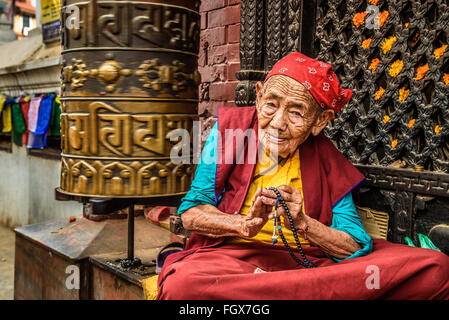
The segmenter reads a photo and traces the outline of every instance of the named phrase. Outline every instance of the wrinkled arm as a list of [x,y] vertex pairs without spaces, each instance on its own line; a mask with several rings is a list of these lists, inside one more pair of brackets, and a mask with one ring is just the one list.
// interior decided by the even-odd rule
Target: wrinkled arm
[[183,225],[185,229],[198,233],[198,234],[214,238],[226,236],[240,236],[241,231],[242,217],[241,215],[227,214],[220,211],[214,205],[199,205],[186,210],[181,216]]
[[341,259],[349,257],[357,251],[361,249],[360,245],[348,234],[345,232],[331,228],[312,218],[305,216],[305,224],[309,226],[309,231],[307,232],[307,236],[310,242],[320,248],[327,254],[336,258]]

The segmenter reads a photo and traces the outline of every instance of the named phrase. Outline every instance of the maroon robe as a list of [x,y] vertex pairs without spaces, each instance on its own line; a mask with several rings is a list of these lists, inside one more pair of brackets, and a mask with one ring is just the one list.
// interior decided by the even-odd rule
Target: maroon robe
[[[283,246],[272,246],[258,242],[247,244],[223,244],[224,238],[211,238],[193,233],[186,246],[186,250],[170,255],[166,260],[158,281],[158,299],[359,299],[382,298],[449,298],[449,258],[443,254],[429,249],[413,248],[375,239],[373,253],[366,256],[350,259],[337,263],[330,259],[317,247],[304,248],[305,255],[319,266],[314,269],[303,269],[295,263]],[[217,207],[223,212],[231,214],[240,212],[251,182],[256,164],[255,152],[247,152],[248,145],[257,146],[257,116],[255,107],[240,108],[220,108],[218,115],[218,131],[221,135],[215,187],[216,197],[224,191]],[[305,210],[309,216],[328,226],[332,224],[332,206],[364,180],[363,176],[333,145],[323,134],[311,136],[300,146],[300,156]],[[226,138],[226,129],[254,130],[249,139],[242,140]],[[367,269],[370,265],[379,270],[379,289],[376,281],[372,286],[366,283],[374,269]],[[225,164],[226,155],[232,149],[233,164]],[[267,273],[253,273],[257,267]],[[243,154],[244,162],[238,161]]]

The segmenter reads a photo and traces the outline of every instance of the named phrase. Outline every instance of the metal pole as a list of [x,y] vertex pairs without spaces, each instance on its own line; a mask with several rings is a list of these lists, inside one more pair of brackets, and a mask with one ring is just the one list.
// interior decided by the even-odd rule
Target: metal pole
[[133,204],[129,207],[128,214],[128,259],[131,263],[134,259],[134,204]]

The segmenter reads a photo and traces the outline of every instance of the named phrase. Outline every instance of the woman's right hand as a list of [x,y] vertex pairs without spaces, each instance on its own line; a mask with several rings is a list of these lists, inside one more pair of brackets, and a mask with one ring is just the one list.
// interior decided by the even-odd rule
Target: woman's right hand
[[253,237],[258,234],[268,220],[268,216],[272,211],[273,206],[265,205],[262,201],[262,188],[259,188],[256,192],[253,198],[253,202],[246,216],[242,216],[241,233],[243,237]]

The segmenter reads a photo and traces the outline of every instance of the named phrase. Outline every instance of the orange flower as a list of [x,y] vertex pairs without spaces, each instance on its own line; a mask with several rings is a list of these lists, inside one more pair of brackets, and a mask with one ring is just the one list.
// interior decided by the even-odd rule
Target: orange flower
[[396,60],[394,63],[393,62],[389,71],[390,76],[395,78],[401,71],[404,65],[403,61],[401,60]]
[[441,46],[441,47],[434,50],[434,57],[435,55],[436,59],[438,59],[443,55],[445,51],[448,46],[449,45],[445,45]]
[[367,14],[367,12],[359,12],[361,13],[356,13],[353,18],[353,22],[356,27],[358,27],[363,24],[364,24],[365,18],[365,17]]
[[435,134],[439,134],[441,131],[442,130],[440,126],[438,125],[437,125],[434,130]]
[[398,143],[398,140],[396,139],[392,141],[391,146],[394,150],[395,149]]
[[399,99],[402,103],[403,102],[407,99],[410,90],[409,90],[404,87],[399,90]]
[[428,63],[424,65],[417,68],[417,72],[416,75],[415,80],[422,80],[429,69]]
[[391,37],[387,39],[384,39],[384,40],[381,45],[384,55],[385,54],[390,51],[395,42],[396,42],[397,38],[394,36]]
[[387,115],[385,115],[382,121],[384,122],[382,123],[388,123],[386,122],[390,121],[390,117]]
[[409,22],[407,22],[404,24],[404,28],[408,28],[409,24]]
[[445,85],[449,85],[449,74],[443,74],[443,80],[445,84]]
[[368,2],[373,5],[377,5],[379,0],[369,0]]
[[376,91],[375,96],[375,98],[374,98],[376,101],[380,99],[383,95],[385,93],[385,89],[382,87],[381,87]]
[[362,42],[362,48],[365,49],[369,48],[370,45],[372,40],[373,39],[369,38],[365,40]]
[[377,58],[376,58],[374,59],[373,59],[369,68],[370,71],[373,72],[376,70],[380,62],[381,61]]
[[387,11],[383,11],[383,12],[379,14],[379,26],[382,27],[386,21],[389,15],[389,12]]
[[410,120],[408,124],[408,128],[412,128],[414,125],[416,121],[416,119],[411,119],[413,120]]

